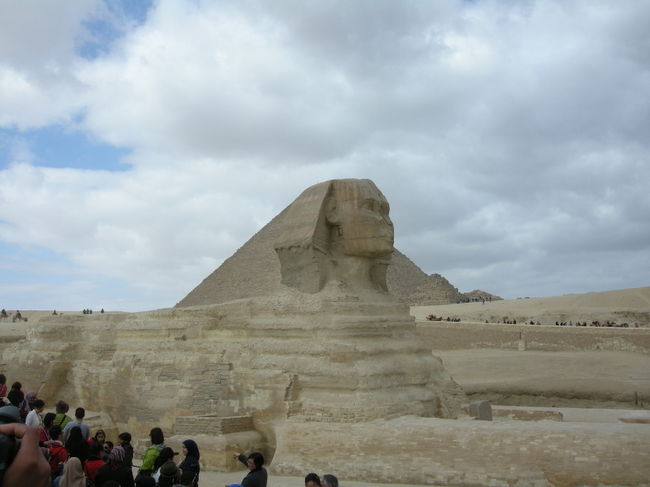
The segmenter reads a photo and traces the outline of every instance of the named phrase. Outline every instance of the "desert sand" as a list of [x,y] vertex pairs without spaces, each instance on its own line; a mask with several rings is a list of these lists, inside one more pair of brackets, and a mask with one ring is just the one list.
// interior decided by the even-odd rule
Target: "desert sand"
[[411,314],[418,320],[424,320],[428,314],[445,317],[459,317],[462,321],[500,323],[506,317],[519,323],[532,321],[544,324],[553,324],[557,321],[573,322],[598,320],[602,323],[607,320],[619,323],[628,322],[632,327],[636,322],[641,326],[650,326],[650,287],[637,288],[580,294],[570,294],[556,297],[536,298],[526,298],[494,301],[485,303],[470,303],[411,307]]

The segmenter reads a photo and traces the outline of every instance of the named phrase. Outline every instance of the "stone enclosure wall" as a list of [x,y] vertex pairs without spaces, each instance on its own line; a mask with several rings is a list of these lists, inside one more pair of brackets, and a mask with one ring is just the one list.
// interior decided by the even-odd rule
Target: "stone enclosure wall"
[[496,349],[554,351],[583,351],[600,350],[634,352],[650,354],[650,328],[618,328],[574,327],[465,323],[433,322],[424,321],[417,323],[417,330],[424,340],[435,350],[485,349],[489,348]]

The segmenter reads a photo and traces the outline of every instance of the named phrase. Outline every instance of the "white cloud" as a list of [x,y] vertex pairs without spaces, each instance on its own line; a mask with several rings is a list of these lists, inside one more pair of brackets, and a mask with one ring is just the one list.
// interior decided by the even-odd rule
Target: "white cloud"
[[[650,118],[650,3],[626,1],[442,2],[188,2],[173,0],[155,3],[143,26],[115,26],[125,32],[93,59],[82,59],[75,49],[79,39],[92,35],[82,21],[92,15],[113,18],[101,4],[89,3],[55,27],[45,20],[54,14],[29,3],[14,14],[45,29],[28,44],[0,47],[0,126],[28,128],[71,119],[94,138],[131,150],[131,170],[117,173],[89,170],[33,168],[28,157],[13,157],[14,164],[1,172],[0,213],[4,242],[42,246],[66,256],[75,273],[82,269],[97,278],[129,283],[134,299],[120,303],[131,308],[171,305],[311,183],[334,177],[370,177],[390,199],[398,246],[427,272],[441,272],[463,291],[478,287],[511,297],[649,284],[643,270],[650,239],[645,223],[650,206],[645,180],[650,180],[648,129]],[[630,271],[625,281],[614,274],[617,264]]]

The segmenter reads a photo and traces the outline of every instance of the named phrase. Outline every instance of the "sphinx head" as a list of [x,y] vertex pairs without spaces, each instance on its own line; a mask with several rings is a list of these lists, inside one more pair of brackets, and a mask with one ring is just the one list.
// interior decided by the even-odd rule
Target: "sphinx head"
[[385,272],[393,251],[393,225],[388,215],[389,207],[387,200],[371,180],[344,179],[328,181],[308,188],[288,207],[284,216],[282,236],[275,246],[281,265],[282,283],[302,291],[313,293],[320,291],[329,280],[338,280],[357,288],[366,288],[386,291]]
[[370,180],[352,180],[348,179],[332,181],[329,195],[325,204],[327,222],[330,227],[330,253],[335,254],[339,252],[349,256],[356,256],[374,259],[392,255],[394,234],[393,225],[389,217],[389,205],[385,197]]

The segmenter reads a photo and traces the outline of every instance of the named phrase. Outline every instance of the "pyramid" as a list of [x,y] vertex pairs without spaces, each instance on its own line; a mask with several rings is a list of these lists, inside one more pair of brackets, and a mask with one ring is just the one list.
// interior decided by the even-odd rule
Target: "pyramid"
[[[268,295],[282,287],[279,260],[274,248],[274,243],[279,240],[287,212],[286,208],[252,237],[218,268],[207,277],[174,307],[185,307],[217,304],[239,299]],[[387,273],[386,279],[389,292],[409,305],[455,303],[462,300],[463,295],[443,277],[438,274],[427,275],[403,253],[395,249]]]

